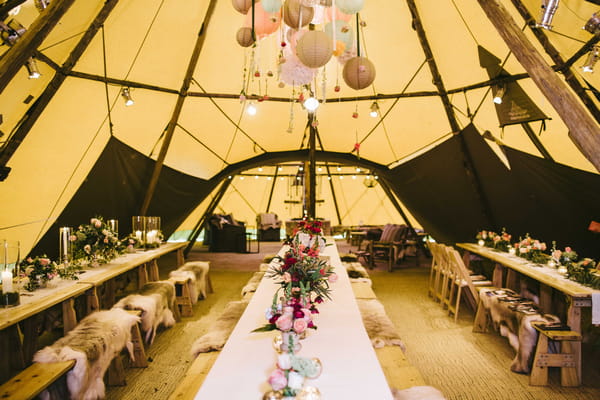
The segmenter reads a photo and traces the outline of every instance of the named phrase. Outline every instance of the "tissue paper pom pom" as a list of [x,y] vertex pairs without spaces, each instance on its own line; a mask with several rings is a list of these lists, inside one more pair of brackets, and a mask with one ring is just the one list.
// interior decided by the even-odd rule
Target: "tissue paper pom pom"
[[357,53],[355,47],[351,48],[346,48],[340,56],[337,56],[338,62],[343,65],[349,60],[352,58],[356,57]]
[[315,70],[307,67],[300,62],[296,55],[292,53],[290,49],[287,46],[284,50],[285,63],[281,64],[281,72],[280,77],[282,81],[290,85],[301,85],[310,83],[313,79]]

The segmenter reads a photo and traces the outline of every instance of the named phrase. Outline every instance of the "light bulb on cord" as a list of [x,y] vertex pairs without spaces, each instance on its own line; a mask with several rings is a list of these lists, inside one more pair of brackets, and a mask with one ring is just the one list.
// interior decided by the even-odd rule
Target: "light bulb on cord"
[[506,90],[506,86],[502,84],[498,85],[494,85],[492,88],[493,94],[494,92],[493,102],[496,104],[502,104],[504,95],[505,95]]
[[319,106],[319,101],[315,98],[311,96],[304,101],[303,105],[307,111],[312,112],[314,112]]
[[594,68],[595,65],[600,58],[600,47],[599,45],[595,45],[590,51],[582,68],[584,73],[585,72],[593,72]]
[[246,110],[247,114],[251,115],[252,116],[256,115],[257,111],[257,109],[255,105],[251,102],[250,102],[247,107]]
[[126,106],[130,106],[134,104],[134,101],[131,96],[130,89],[126,87],[122,89],[121,96],[123,97]]
[[374,101],[371,106],[370,109],[370,113],[369,115],[374,118],[377,118],[379,115],[379,107],[377,102],[375,101]]

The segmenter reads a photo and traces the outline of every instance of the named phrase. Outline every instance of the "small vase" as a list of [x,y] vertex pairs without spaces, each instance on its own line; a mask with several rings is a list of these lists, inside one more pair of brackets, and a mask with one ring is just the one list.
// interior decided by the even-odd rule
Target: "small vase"
[[282,338],[281,349],[282,352],[289,352],[296,353],[300,351],[301,347],[300,340],[297,333],[290,331],[282,332],[281,337]]

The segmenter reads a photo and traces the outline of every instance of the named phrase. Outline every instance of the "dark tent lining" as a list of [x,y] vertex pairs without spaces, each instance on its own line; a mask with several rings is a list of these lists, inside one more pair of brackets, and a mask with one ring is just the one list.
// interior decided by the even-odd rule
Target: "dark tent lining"
[[[155,161],[121,142],[112,136],[89,174],[61,214],[32,251],[32,254],[46,254],[52,257],[58,254],[58,228],[62,226],[76,227],[89,221],[91,217],[98,216],[119,220],[119,233],[122,238],[131,232],[131,217],[138,214],[154,165]],[[210,192],[212,186],[205,180],[189,176],[164,165],[147,215],[161,216],[162,230],[167,238]]]

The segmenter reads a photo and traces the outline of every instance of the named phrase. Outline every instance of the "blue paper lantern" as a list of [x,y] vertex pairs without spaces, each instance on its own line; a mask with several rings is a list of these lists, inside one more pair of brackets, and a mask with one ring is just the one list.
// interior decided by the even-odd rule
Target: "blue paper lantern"
[[[342,20],[337,20],[335,23],[335,28],[336,32],[335,37],[336,41],[340,41],[344,43],[347,49],[351,49],[353,45],[354,41],[354,33],[352,28],[349,23]],[[329,37],[333,39],[333,22],[325,24],[324,31]]]
[[270,13],[275,13],[279,11],[281,9],[282,5],[282,0],[262,0],[261,2],[263,8],[265,12]]
[[355,14],[362,10],[364,6],[364,0],[339,0],[336,2],[336,6],[340,9],[339,10],[346,14]]

